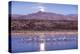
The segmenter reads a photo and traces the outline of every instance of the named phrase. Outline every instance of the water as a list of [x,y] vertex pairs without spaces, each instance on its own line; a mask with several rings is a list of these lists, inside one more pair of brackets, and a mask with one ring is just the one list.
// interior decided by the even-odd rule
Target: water
[[[46,41],[45,46],[45,50],[56,50],[69,49],[76,49],[77,47],[77,41],[78,43],[77,39],[77,35],[76,34],[72,34],[68,35],[69,34],[65,35],[61,35],[60,34],[56,35],[52,36],[54,35],[45,35],[48,37],[45,37],[46,39],[45,43]],[[46,40],[49,39],[51,40]]]
[[42,40],[40,35],[13,35],[11,36],[12,40],[11,47],[12,45],[12,52],[23,52],[36,51],[40,51],[40,47],[41,49],[40,44],[43,43],[44,43],[44,50],[57,50],[70,49],[75,49],[79,46],[76,45],[78,45],[77,41],[78,43],[77,38],[78,40],[77,34],[64,34],[66,35],[62,34],[58,34],[54,35],[50,34],[45,34],[43,38],[42,37]]
[[19,35],[15,35],[17,36],[12,36],[12,52],[24,52],[35,51],[39,51],[40,47],[39,48],[40,44],[36,41],[35,43],[35,38],[37,40],[40,38],[37,36],[33,36],[35,37],[29,36],[25,36],[21,35],[23,36]]

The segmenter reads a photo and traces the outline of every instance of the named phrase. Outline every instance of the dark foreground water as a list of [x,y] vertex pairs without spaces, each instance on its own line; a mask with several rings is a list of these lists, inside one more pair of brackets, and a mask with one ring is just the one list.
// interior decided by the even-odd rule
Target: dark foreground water
[[44,48],[46,49],[44,50],[58,50],[71,49],[77,49],[78,48],[77,44],[78,45],[77,41],[78,42],[77,38],[78,40],[78,38],[77,34],[64,34],[66,35],[62,34],[58,34],[54,35],[49,34],[45,34],[44,37],[42,37],[39,35],[26,35],[28,36],[24,35],[15,35],[17,36],[12,35],[11,37],[12,43],[11,42],[12,51],[13,53],[18,52],[23,52],[36,51],[40,51],[40,44],[43,43],[45,44]]

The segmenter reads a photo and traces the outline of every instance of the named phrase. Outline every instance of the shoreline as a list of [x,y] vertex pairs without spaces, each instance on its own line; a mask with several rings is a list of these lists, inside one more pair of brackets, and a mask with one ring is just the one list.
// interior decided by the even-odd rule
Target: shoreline
[[41,34],[39,35],[48,34],[54,34],[52,35],[59,34],[78,34],[78,31],[18,31],[14,32],[16,31],[11,31],[11,35],[32,35]]

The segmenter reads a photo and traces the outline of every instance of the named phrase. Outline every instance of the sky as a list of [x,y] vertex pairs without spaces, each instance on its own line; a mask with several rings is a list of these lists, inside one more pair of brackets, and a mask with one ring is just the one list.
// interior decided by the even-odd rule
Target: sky
[[59,4],[49,3],[43,3],[29,2],[22,2],[16,1],[12,1],[11,4],[11,14],[16,14],[25,15],[38,12],[38,11],[49,12],[60,14],[68,15],[69,14],[78,14],[78,6],[76,5],[63,4]]

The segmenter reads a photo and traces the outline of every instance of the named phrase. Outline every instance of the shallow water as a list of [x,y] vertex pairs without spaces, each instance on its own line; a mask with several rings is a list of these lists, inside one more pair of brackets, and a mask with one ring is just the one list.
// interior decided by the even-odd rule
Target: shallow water
[[43,50],[57,50],[70,49],[76,49],[78,47],[77,44],[78,46],[77,41],[78,43],[77,38],[78,40],[77,34],[64,34],[66,35],[62,34],[58,34],[54,35],[50,34],[45,34],[44,37],[40,38],[42,37],[39,35],[26,35],[28,36],[24,35],[15,35],[17,36],[13,35],[11,37],[12,43],[11,44],[12,48],[12,52],[22,52],[35,51],[40,51],[40,44],[42,43],[46,44],[44,46],[45,49]]

